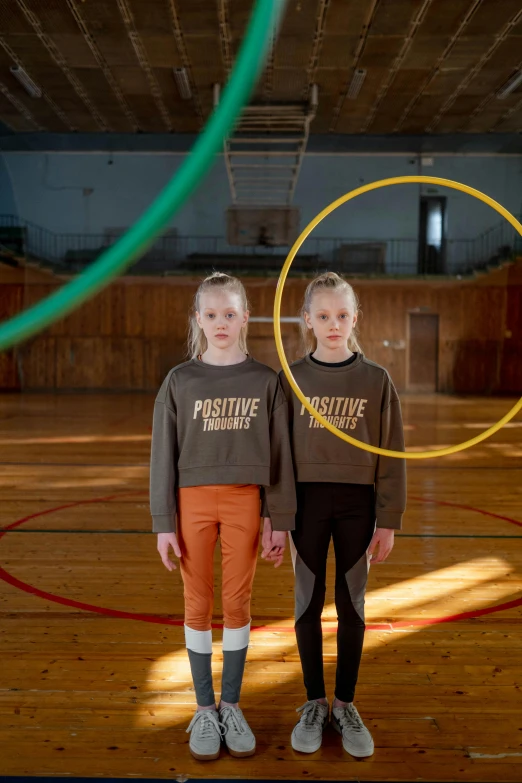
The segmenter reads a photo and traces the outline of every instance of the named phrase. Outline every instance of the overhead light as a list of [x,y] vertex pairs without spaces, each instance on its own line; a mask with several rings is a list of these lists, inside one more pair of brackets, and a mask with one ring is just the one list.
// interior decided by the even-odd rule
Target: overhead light
[[350,99],[354,99],[358,97],[358,96],[367,73],[366,69],[358,68],[360,69],[356,69],[353,75],[352,80],[347,90],[346,97]]
[[42,95],[42,91],[28,75],[22,67],[15,65],[10,67],[10,71],[21,84],[31,97],[36,98],[40,98]]
[[504,99],[514,91],[522,82],[522,69],[512,76],[508,81],[498,92],[496,96],[499,99]]
[[180,97],[184,100],[189,100],[192,96],[192,92],[189,80],[186,71],[185,67],[178,67],[173,69],[174,73],[174,77],[179,91]]

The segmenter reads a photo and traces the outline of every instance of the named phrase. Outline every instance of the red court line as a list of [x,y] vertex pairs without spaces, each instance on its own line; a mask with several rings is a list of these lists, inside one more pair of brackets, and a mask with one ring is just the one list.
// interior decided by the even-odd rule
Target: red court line
[[419,501],[427,504],[431,503],[436,505],[453,507],[477,513],[488,516],[522,527],[522,522],[515,520],[511,518],[481,509],[476,508],[471,506],[447,501],[442,501],[426,498],[414,496],[408,496],[413,500]]
[[[48,601],[84,611],[95,613],[119,619],[128,619],[158,624],[182,627],[185,622],[181,619],[172,619],[166,616],[141,614],[102,607],[81,602],[65,597],[46,592],[19,579],[0,566],[0,579],[20,590]],[[511,601],[485,608],[442,617],[372,624],[366,626],[366,630],[396,630],[411,627],[421,627],[473,619],[517,607],[522,605],[522,597]],[[122,494],[78,501],[32,514],[12,523],[0,533],[0,539],[11,530],[32,519],[65,509],[87,504],[111,501],[134,495],[146,495],[145,491],[135,491]],[[480,509],[447,501],[440,501],[414,496],[410,496],[413,500],[438,505],[454,507],[476,512],[521,526],[522,522]],[[294,633],[294,627],[260,626],[252,626],[251,630],[275,633]],[[338,629],[333,623],[323,630],[333,633]],[[213,623],[212,628],[219,629],[223,627],[221,623]]]

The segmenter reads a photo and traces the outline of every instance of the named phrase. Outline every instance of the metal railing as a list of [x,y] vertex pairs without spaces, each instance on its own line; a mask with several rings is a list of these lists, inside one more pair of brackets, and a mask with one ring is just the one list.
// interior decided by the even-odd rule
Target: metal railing
[[[522,245],[516,232],[507,221],[503,221],[472,239],[448,239],[441,253],[432,254],[433,261],[423,268],[419,267],[419,244],[417,239],[361,237],[357,238],[335,237],[310,237],[303,244],[293,264],[294,272],[312,271],[328,267],[357,274],[413,275],[422,274],[468,274],[512,257],[517,252],[522,253]],[[246,271],[271,272],[278,271],[291,246],[233,246],[222,236],[184,236],[168,233],[156,240],[143,257],[131,268],[130,273],[149,274],[173,273],[220,266]],[[64,273],[77,273],[94,260],[119,237],[117,233],[93,234],[58,234],[12,215],[0,215],[0,243],[15,252],[48,265]]]

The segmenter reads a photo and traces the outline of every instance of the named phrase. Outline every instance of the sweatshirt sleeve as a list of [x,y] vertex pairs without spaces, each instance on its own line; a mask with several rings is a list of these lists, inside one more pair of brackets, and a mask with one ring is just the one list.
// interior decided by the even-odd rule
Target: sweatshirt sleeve
[[288,414],[289,432],[293,431],[292,430],[293,422],[293,405],[295,396],[291,387],[283,371],[281,370],[278,377],[280,382],[283,393],[287,402]]
[[270,516],[266,495],[266,491],[264,486],[261,486],[260,489],[261,509],[260,513],[262,518],[269,518]]
[[[377,463],[375,487],[376,491],[376,523],[378,528],[401,529],[403,515],[406,505],[406,460],[398,458],[387,457],[379,455]],[[400,401],[394,386],[390,378],[386,376],[383,404],[383,408],[381,412],[381,433],[379,447],[404,452],[404,435]]]
[[150,472],[150,509],[153,521],[153,532],[157,533],[170,532],[176,532],[177,492],[178,485],[177,468],[178,449],[177,444],[176,410],[170,383],[172,374],[169,373],[158,393],[154,406]]
[[265,487],[265,502],[262,509],[269,512],[264,515],[271,517],[273,531],[293,530],[295,526],[296,500],[294,471],[293,467],[288,420],[288,408],[285,396],[278,380],[270,421],[270,448],[271,456],[270,479],[270,486]]

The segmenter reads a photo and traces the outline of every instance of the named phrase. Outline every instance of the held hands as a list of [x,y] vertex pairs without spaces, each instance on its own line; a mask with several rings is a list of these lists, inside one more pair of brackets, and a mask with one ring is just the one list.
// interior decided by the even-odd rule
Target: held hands
[[171,571],[175,570],[177,567],[173,561],[169,557],[169,547],[172,547],[174,553],[177,558],[181,558],[181,551],[176,536],[175,532],[169,532],[167,533],[159,533],[158,535],[157,548],[163,563],[168,570]]
[[262,545],[263,549],[261,557],[266,560],[274,563],[275,568],[279,567],[283,560],[287,534],[286,531],[273,531],[270,518],[264,518],[263,522]]
[[[368,549],[368,552],[371,557],[371,563],[376,564],[384,562],[392,550],[394,545],[394,530],[385,528],[377,528],[373,536]],[[374,553],[378,546],[378,553],[376,556]]]

